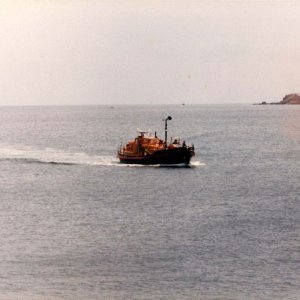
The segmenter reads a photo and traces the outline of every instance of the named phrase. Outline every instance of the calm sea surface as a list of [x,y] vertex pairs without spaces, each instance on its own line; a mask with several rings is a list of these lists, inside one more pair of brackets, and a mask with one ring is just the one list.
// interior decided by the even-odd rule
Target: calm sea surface
[[[300,299],[300,106],[152,106],[22,107],[0,107],[0,299],[221,299]],[[169,136],[183,136],[187,143],[195,143],[196,155],[190,168],[169,168],[120,165],[115,156],[118,145],[136,135],[136,128],[156,130],[163,137],[163,118],[169,115],[174,118],[169,123]]]

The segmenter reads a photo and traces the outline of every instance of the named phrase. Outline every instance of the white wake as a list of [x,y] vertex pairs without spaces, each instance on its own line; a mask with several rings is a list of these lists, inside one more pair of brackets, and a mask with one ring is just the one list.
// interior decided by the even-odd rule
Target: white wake
[[47,163],[51,164],[88,165],[101,165],[106,166],[110,165],[119,164],[117,157],[113,156],[103,156],[91,155],[81,152],[74,152],[74,153],[56,149],[49,148],[41,149],[37,149],[30,147],[8,147],[10,146],[2,147],[0,145],[0,160],[9,160],[22,161],[30,163]]

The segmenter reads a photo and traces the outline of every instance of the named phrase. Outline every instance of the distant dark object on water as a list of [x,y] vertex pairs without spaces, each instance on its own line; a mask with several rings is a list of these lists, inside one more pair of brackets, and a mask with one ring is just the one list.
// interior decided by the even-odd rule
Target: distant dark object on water
[[289,105],[300,104],[300,95],[295,93],[291,94],[289,94],[285,96],[282,100],[278,102],[274,102],[268,103],[265,101],[262,102],[255,105],[268,105],[266,104],[275,105],[285,105],[285,104]]

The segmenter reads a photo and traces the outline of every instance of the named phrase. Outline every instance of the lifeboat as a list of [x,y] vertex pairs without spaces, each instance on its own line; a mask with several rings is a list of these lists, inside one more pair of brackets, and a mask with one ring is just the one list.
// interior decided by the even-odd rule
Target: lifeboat
[[194,150],[194,146],[187,146],[184,140],[182,143],[179,139],[175,139],[169,143],[167,143],[167,121],[172,120],[171,116],[170,116],[163,120],[165,123],[165,140],[158,138],[155,132],[155,136],[151,136],[149,132],[138,130],[139,135],[134,139],[130,141],[124,146],[120,146],[118,153],[118,157],[121,163],[131,164],[154,165],[158,164],[165,165],[170,165],[183,164],[188,165],[191,159],[195,154]]

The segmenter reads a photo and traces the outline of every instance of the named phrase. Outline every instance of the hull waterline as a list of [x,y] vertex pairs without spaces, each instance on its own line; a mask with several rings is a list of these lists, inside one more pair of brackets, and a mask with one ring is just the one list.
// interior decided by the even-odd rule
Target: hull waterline
[[154,165],[158,164],[165,165],[171,165],[182,164],[189,165],[190,161],[193,154],[188,148],[177,148],[173,149],[169,149],[156,151],[155,153],[149,155],[139,156],[134,156],[126,155],[119,153],[118,154],[119,159],[121,163],[132,164]]

